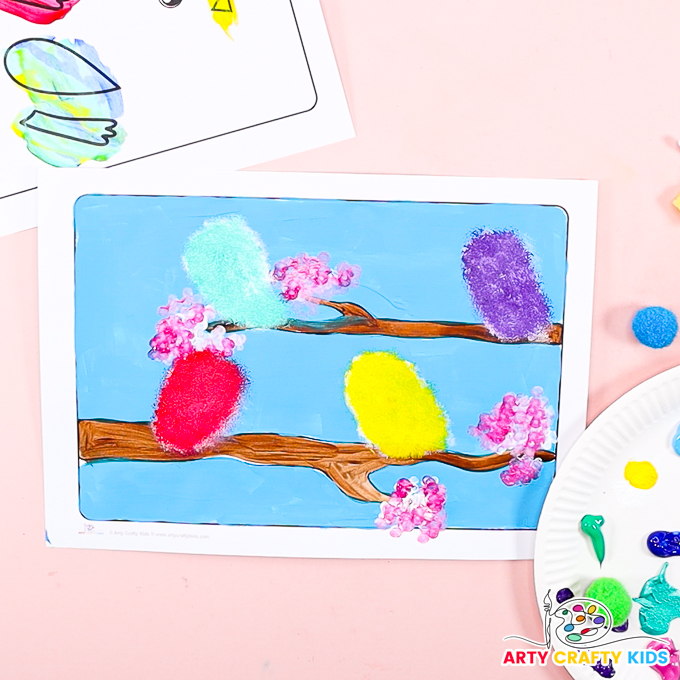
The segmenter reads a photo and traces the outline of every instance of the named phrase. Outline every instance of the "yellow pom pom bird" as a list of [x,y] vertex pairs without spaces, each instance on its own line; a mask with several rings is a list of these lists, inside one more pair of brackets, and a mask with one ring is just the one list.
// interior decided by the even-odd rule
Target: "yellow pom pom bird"
[[369,351],[355,356],[345,376],[345,399],[357,422],[360,434],[387,456],[400,459],[421,458],[428,451],[441,451],[446,449],[447,429],[447,416],[437,400],[432,389],[418,374],[414,365],[406,361],[393,352],[379,351]]

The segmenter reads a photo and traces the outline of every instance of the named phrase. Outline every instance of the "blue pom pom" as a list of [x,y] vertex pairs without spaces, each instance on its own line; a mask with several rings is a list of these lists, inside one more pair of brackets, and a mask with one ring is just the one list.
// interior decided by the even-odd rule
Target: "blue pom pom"
[[656,348],[661,348],[666,347],[672,343],[678,331],[678,325],[676,316],[668,309],[661,307],[648,307],[640,310],[636,313],[632,323],[632,329],[639,342],[649,347]]

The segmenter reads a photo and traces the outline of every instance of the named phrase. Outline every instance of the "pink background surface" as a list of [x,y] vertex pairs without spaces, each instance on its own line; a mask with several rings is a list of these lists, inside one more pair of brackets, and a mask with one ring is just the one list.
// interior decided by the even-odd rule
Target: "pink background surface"
[[[669,203],[680,188],[680,94],[676,69],[680,64],[680,6],[675,0],[635,1],[451,0],[321,0],[357,131],[356,139],[262,166],[274,170],[597,179],[601,183],[589,416],[591,420],[618,396],[648,377],[680,363],[680,339],[663,351],[637,345],[629,328],[632,315],[640,306],[663,305],[680,314],[680,215]],[[4,298],[0,337],[0,450],[4,459],[0,490],[0,676],[13,679],[84,680],[226,678],[410,680],[417,677],[567,678],[561,668],[500,669],[505,634],[542,635],[532,587],[532,563],[304,560],[213,557],[47,549],[44,544],[37,324],[36,230],[0,238],[0,283]]]

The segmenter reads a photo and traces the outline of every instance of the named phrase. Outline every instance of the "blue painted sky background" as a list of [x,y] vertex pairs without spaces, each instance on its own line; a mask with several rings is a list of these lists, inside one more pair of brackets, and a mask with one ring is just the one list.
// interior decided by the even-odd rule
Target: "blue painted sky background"
[[[76,203],[76,341],[78,417],[149,421],[165,366],[146,358],[160,305],[192,285],[182,268],[181,257],[186,240],[210,216],[241,213],[266,244],[271,262],[301,252],[330,252],[332,265],[344,260],[362,267],[361,285],[338,298],[359,303],[378,317],[478,322],[461,276],[460,250],[474,229],[515,229],[531,249],[545,290],[553,305],[553,321],[563,321],[567,216],[560,207],[282,199],[166,197],[85,196]],[[252,384],[234,432],[268,431],[338,441],[358,441],[355,422],[343,400],[343,376],[353,356],[368,349],[392,349],[416,365],[422,377],[432,384],[450,419],[450,449],[471,453],[484,453],[466,430],[509,391],[525,392],[542,385],[552,405],[557,406],[562,348],[538,345],[506,346],[459,339],[410,340],[378,337],[308,336],[272,331],[252,331],[235,359],[246,367]],[[81,468],[81,511],[91,519],[151,519],[184,522],[372,527],[378,506],[350,500],[322,475],[312,470],[263,468],[232,460],[174,464],[96,463]],[[473,474],[430,463],[407,468],[383,469],[371,478],[386,493],[403,474],[436,474],[449,488],[449,525],[481,528],[534,527],[552,474],[548,465],[540,480],[526,487],[506,488],[495,473]]]

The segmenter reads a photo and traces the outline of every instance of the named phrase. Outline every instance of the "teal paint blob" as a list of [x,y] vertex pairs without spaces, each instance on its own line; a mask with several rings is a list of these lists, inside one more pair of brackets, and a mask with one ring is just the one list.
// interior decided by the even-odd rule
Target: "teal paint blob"
[[662,635],[668,632],[671,621],[676,618],[680,618],[680,592],[666,581],[665,573],[669,563],[665,561],[659,574],[649,579],[644,585],[638,598],[632,598],[641,605],[639,614],[640,626],[645,633],[652,635]]
[[680,426],[679,424],[677,428],[673,438],[672,444],[673,450],[674,450],[676,454],[680,455]]
[[258,235],[252,230],[241,215],[233,214],[212,218],[206,221],[201,229],[190,237],[185,248],[183,260],[186,271],[198,288],[205,301],[214,307],[220,318],[248,328],[272,328],[285,323],[288,318],[286,305],[273,289],[270,281],[266,250]]

